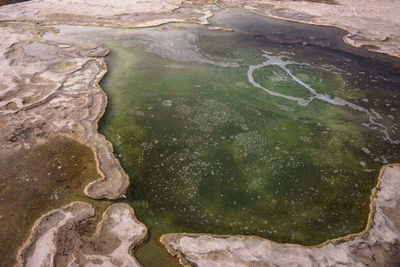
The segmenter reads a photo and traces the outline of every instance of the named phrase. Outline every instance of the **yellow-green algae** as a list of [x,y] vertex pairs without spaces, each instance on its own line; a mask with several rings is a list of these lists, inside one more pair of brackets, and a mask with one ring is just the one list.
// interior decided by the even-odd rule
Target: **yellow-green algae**
[[[86,201],[95,205],[99,215],[112,203],[108,201],[98,201],[92,200],[84,195],[83,190],[86,185],[99,177],[93,151],[88,147],[70,138],[59,136],[50,139],[43,144],[12,152],[0,151],[0,225],[1,229],[0,238],[3,244],[0,248],[2,259],[0,266],[12,266],[15,262],[17,249],[27,238],[34,223],[41,215],[74,201]],[[85,228],[92,230],[90,222]]]
[[[163,233],[174,232],[256,235],[280,242],[314,245],[330,239],[361,231],[365,228],[369,211],[369,198],[383,163],[399,161],[399,135],[395,130],[400,123],[395,111],[400,99],[396,85],[400,78],[398,70],[384,57],[378,59],[361,56],[364,52],[320,46],[330,41],[329,34],[321,34],[323,40],[312,41],[319,36],[319,31],[328,31],[314,28],[304,34],[307,41],[310,33],[317,37],[306,42],[298,36],[298,25],[293,40],[286,36],[283,43],[273,36],[278,31],[271,26],[273,35],[257,32],[262,21],[234,32],[209,32],[195,27],[170,31],[194,31],[196,37],[189,36],[195,45],[181,47],[181,43],[162,43],[167,49],[134,36],[133,40],[107,43],[112,53],[107,60],[111,71],[101,85],[109,97],[109,107],[99,130],[113,143],[117,155],[132,178],[132,187],[127,196],[139,217],[150,229],[151,241],[135,253],[144,266],[167,264],[168,257],[157,245],[158,236]],[[305,105],[282,97],[273,96],[253,86],[247,73],[250,67],[265,62],[265,51],[289,64],[285,66],[299,81],[294,80],[279,64],[269,64],[253,72],[254,80],[272,91],[299,98],[309,98],[310,92],[304,85],[311,87],[329,101],[314,99]],[[370,123],[368,113],[378,113],[375,119],[382,127]],[[331,39],[336,39],[337,30],[331,29]],[[199,59],[193,51],[199,52],[205,58]],[[389,135],[385,136],[384,129],[390,129]],[[225,61],[238,64],[217,64]],[[351,103],[342,106],[336,103]],[[235,28],[230,24],[222,26]]]

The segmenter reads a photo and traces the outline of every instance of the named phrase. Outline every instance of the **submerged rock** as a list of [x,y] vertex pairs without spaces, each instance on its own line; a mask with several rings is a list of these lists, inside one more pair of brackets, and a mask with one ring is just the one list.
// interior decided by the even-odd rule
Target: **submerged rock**
[[173,103],[171,100],[163,100],[162,103],[163,106],[167,107],[171,107]]

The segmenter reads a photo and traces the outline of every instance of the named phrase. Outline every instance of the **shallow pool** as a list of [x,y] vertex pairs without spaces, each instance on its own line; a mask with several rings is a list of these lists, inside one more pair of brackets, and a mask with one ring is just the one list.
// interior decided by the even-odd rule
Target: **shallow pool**
[[400,161],[400,78],[399,63],[389,58],[346,46],[340,38],[345,34],[342,30],[290,23],[244,13],[231,11],[218,13],[213,19],[213,25],[234,29],[234,31],[213,30],[193,25],[175,25],[143,30],[106,43],[111,52],[107,59],[110,72],[101,84],[109,98],[107,112],[101,122],[100,131],[113,143],[117,155],[132,178],[132,185],[127,197],[141,220],[149,227],[152,239],[146,253],[146,245],[136,254],[143,264],[159,264],[156,256],[146,256],[154,250],[156,240],[161,233],[180,232],[256,235],[276,241],[312,245],[334,238],[362,231],[366,225],[371,190],[376,184],[379,171],[383,164]]

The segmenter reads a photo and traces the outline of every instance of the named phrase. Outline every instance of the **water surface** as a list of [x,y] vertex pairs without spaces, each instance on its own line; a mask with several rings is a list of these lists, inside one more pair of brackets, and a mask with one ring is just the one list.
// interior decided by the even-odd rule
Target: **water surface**
[[256,235],[276,241],[312,245],[334,238],[362,231],[366,225],[371,190],[376,184],[379,171],[383,164],[400,161],[400,117],[399,64],[395,60],[344,45],[341,38],[345,32],[338,29],[301,25],[238,12],[220,12],[212,21],[214,25],[234,28],[235,32],[211,31],[205,27],[184,25],[139,30],[105,42],[112,52],[106,59],[111,71],[101,84],[109,97],[107,112],[102,121],[100,131],[113,143],[117,155],[132,179],[132,186],[127,196],[139,217],[150,229],[151,241],[137,252],[138,259],[147,266],[165,264],[166,256],[158,253],[156,241],[161,233],[180,232]]

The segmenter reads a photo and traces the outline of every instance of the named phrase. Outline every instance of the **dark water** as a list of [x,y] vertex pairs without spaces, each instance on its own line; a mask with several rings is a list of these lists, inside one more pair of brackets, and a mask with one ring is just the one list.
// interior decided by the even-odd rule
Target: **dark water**
[[150,266],[164,264],[167,259],[156,243],[160,233],[185,232],[256,235],[276,241],[312,245],[334,238],[362,231],[366,225],[371,190],[376,184],[379,170],[383,164],[400,161],[400,114],[400,78],[399,63],[391,58],[348,47],[342,42],[343,30],[289,23],[240,12],[221,12],[212,19],[213,25],[234,28],[235,32],[213,31],[201,26],[167,27],[143,30],[107,43],[112,53],[106,60],[111,70],[102,85],[110,99],[108,110],[101,123],[101,131],[114,145],[117,154],[132,179],[132,185],[127,198],[140,218],[151,230],[151,241],[138,251],[137,255],[142,264]]
[[9,4],[13,4],[22,2],[26,2],[30,0],[0,0],[0,6]]

